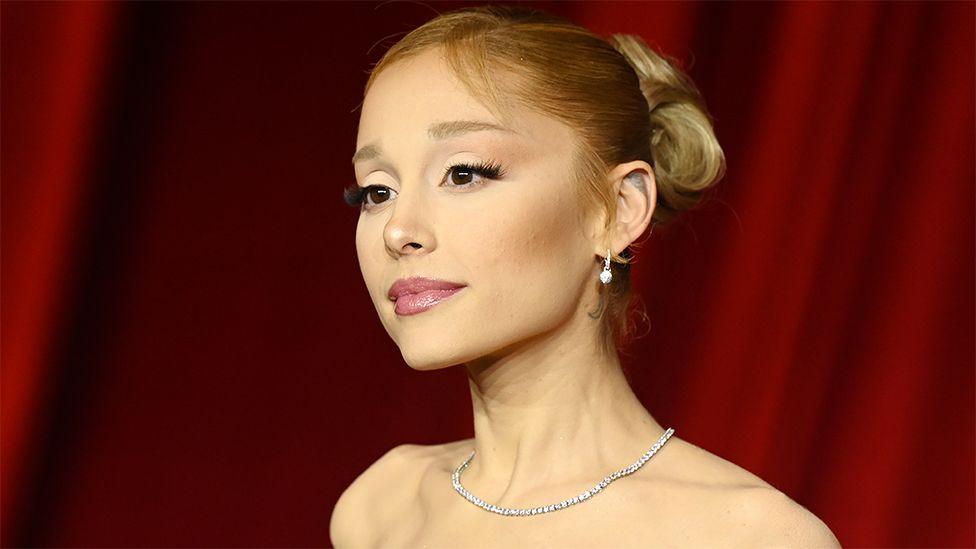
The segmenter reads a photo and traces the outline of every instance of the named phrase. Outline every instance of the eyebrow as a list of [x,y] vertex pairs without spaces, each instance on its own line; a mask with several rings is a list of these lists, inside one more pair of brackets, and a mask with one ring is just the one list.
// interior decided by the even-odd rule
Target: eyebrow
[[[428,129],[428,136],[433,139],[441,140],[463,134],[478,131],[499,131],[516,134],[514,130],[490,122],[467,120],[456,120],[432,124]],[[352,157],[352,164],[380,157],[382,153],[380,146],[375,143],[362,146]]]

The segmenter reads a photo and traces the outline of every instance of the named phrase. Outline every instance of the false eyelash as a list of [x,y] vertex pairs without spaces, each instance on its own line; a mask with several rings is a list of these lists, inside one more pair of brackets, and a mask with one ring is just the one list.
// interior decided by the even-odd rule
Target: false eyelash
[[[498,162],[490,161],[489,163],[481,162],[473,164],[463,163],[455,164],[448,167],[445,171],[443,177],[445,178],[450,175],[451,171],[460,168],[476,173],[486,179],[501,179],[507,174]],[[361,187],[355,184],[352,184],[345,188],[343,194],[344,202],[351,207],[362,207],[365,203],[365,197],[373,187],[382,187],[377,185],[372,185]],[[469,184],[462,187],[476,186],[478,184]]]
[[[499,179],[505,176],[505,172],[497,161],[490,161],[486,163],[482,162],[473,164],[463,163],[456,164],[448,167],[443,174],[444,179],[450,174],[452,170],[459,168],[465,168],[465,171],[471,171],[478,174],[487,179]],[[473,185],[464,185],[467,186],[475,186]]]
[[343,194],[344,202],[351,207],[361,208],[365,206],[365,199],[369,192],[374,188],[386,188],[385,186],[379,185],[370,185],[363,187],[361,187],[354,183],[345,188]]
[[361,187],[355,184],[351,184],[344,189],[343,194],[344,202],[348,205],[354,207],[360,207],[366,194],[369,190],[371,186]]

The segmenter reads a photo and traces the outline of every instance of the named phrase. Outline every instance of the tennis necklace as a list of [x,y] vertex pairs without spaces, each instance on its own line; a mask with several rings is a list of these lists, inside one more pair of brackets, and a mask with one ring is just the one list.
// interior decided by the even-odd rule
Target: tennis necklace
[[470,502],[488,511],[507,516],[525,516],[541,514],[559,510],[586,501],[617,479],[632,474],[642,467],[667,441],[676,430],[669,428],[638,460],[628,467],[610,474],[592,488],[574,497],[555,504],[531,508],[505,508],[488,503],[473,495],[462,486],[460,480],[461,472],[467,468],[474,457],[475,451],[452,473],[452,483],[455,491]]

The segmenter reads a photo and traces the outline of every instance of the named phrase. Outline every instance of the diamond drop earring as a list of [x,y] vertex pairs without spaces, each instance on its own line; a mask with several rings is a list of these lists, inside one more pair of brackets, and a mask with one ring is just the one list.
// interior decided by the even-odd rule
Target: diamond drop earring
[[612,274],[610,270],[610,258],[611,252],[608,248],[608,252],[604,262],[604,270],[600,274],[600,281],[604,284],[609,284],[612,279]]

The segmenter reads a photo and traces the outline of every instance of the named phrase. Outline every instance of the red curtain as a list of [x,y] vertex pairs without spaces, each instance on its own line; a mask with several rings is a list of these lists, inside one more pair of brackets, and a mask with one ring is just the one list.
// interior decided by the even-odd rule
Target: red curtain
[[[435,443],[471,436],[470,401],[462,368],[420,374],[408,368],[378,322],[359,273],[354,247],[355,213],[342,204],[366,70],[399,35],[457,4],[379,3],[2,3],[2,487],[3,545],[307,546],[328,544],[328,519],[338,494],[381,453],[400,442]],[[601,34],[634,33],[681,61],[704,92],[729,166],[713,200],[651,238],[634,267],[635,283],[647,306],[652,328],[624,357],[636,391],[654,415],[678,435],[759,475],[820,516],[846,546],[975,546],[974,325],[976,262],[974,235],[974,42],[974,3],[600,3],[528,3],[561,14]]]
[[89,184],[84,175],[90,170],[91,141],[99,95],[104,91],[108,35],[116,8],[110,3],[69,3],[3,4],[2,9],[2,234],[2,418],[0,448],[2,455],[2,513],[4,540],[10,535],[15,498],[31,489],[25,483],[27,454],[48,402],[43,401],[44,388],[51,380],[51,349],[66,300],[72,274],[71,253],[77,244],[75,231]]

